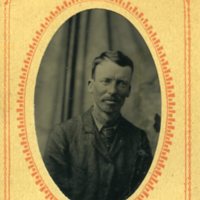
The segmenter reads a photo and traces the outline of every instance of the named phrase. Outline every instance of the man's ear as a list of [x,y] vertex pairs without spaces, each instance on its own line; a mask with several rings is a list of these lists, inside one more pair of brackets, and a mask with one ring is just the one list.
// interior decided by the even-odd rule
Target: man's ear
[[94,85],[93,87],[94,81],[93,79],[89,79],[88,82],[88,91],[91,93],[93,93],[93,89]]

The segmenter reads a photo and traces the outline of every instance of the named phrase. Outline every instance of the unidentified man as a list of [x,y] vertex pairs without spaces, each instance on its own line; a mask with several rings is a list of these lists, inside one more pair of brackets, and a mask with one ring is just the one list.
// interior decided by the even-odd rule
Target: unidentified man
[[93,99],[93,106],[86,112],[82,115],[62,123],[55,128],[48,141],[44,158],[46,166],[51,176],[62,192],[69,198],[73,200],[121,200],[125,199],[135,191],[145,176],[148,170],[152,160],[151,150],[145,132],[136,127],[121,116],[120,111],[126,99],[129,95],[131,87],[130,85],[133,72],[133,63],[128,57],[119,51],[107,51],[94,59],[92,71],[92,76],[88,83],[88,87]]

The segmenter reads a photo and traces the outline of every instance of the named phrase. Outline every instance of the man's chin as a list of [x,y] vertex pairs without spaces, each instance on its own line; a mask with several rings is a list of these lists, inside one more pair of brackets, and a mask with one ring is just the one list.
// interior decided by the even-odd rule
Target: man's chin
[[110,106],[106,106],[101,109],[101,110],[106,113],[108,114],[119,113],[120,111],[120,109],[115,107]]

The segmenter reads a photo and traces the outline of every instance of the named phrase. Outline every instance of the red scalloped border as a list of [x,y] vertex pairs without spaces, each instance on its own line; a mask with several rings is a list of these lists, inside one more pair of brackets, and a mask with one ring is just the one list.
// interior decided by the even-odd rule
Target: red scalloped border
[[184,89],[185,93],[185,97],[184,101],[185,105],[185,134],[184,132],[185,140],[185,178],[185,188],[184,192],[185,196],[185,200],[191,200],[192,197],[191,190],[192,177],[191,176],[191,165],[192,167],[191,158],[192,147],[191,134],[191,38],[191,16],[190,12],[191,6],[191,1],[189,0],[183,0],[184,8],[184,69],[185,75],[184,73],[185,82]]
[[[165,166],[166,161],[170,150],[169,148],[172,143],[173,132],[175,119],[174,116],[175,112],[174,89],[173,81],[170,70],[169,63],[166,58],[166,55],[158,37],[156,32],[153,31],[153,27],[149,24],[148,19],[144,17],[144,13],[143,13],[135,6],[131,2],[127,2],[122,0],[114,0],[112,1],[105,1],[108,2],[115,3],[132,14],[141,24],[145,30],[149,37],[155,49],[162,69],[166,90],[167,103],[167,107],[166,111],[167,117],[165,134],[163,143],[162,148],[155,167],[149,180],[139,195],[134,199],[138,200],[142,200],[146,197],[148,197],[150,192],[158,181],[158,177],[162,175],[162,170]],[[44,181],[38,170],[29,146],[29,142],[27,137],[27,133],[25,119],[25,103],[26,83],[28,79],[28,75],[31,64],[34,54],[37,49],[38,44],[46,30],[51,23],[57,16],[68,8],[78,3],[87,1],[81,0],[72,0],[70,1],[65,1],[60,5],[55,8],[45,19],[43,23],[41,23],[40,27],[33,38],[28,51],[22,68],[22,72],[20,78],[17,104],[18,102],[18,107],[17,111],[19,115],[17,119],[19,122],[18,128],[20,129],[19,135],[21,140],[21,144],[23,148],[23,153],[25,154],[25,158],[28,163],[28,167],[31,172],[31,174],[34,178],[36,183],[39,187],[41,192],[45,192],[45,199],[57,199],[52,193]]]
[[[175,118],[174,116],[176,112],[175,109],[175,99],[173,79],[171,75],[170,67],[165,54],[164,49],[155,31],[153,31],[153,28],[149,23],[148,19],[144,15],[132,2],[123,0],[108,0],[105,2],[115,4],[119,6],[127,11],[140,22],[146,32],[154,47],[159,60],[163,75],[165,84],[166,92],[166,111],[167,119],[165,123],[166,129],[161,151],[157,160],[157,162],[147,183],[142,190],[135,200],[142,200],[149,196],[150,193],[153,189],[158,181],[159,176],[163,175],[161,174],[164,167],[170,151],[170,145],[172,145],[173,132],[175,128],[174,126]],[[28,168],[31,174],[35,181],[36,185],[38,185],[41,192],[45,193],[45,199],[57,199],[44,181],[40,173],[34,160],[34,158],[30,148],[27,133],[25,118],[25,104],[26,88],[26,84],[28,80],[29,70],[31,66],[32,60],[36,51],[40,41],[43,35],[52,22],[57,16],[70,7],[79,3],[88,2],[90,1],[86,0],[71,0],[69,1],[64,1],[53,10],[49,14],[40,25],[40,28],[36,32],[30,44],[22,67],[21,72],[18,90],[17,94],[18,98],[17,102],[18,106],[17,110],[18,116],[18,123],[19,135],[25,158],[28,164]],[[94,0],[97,2],[102,2],[102,0]]]
[[3,63],[4,61],[3,70],[3,92],[3,99],[2,97],[3,103],[3,120],[4,118],[3,125],[3,173],[4,171],[3,178],[3,196],[5,200],[9,200],[10,198],[10,170],[11,166],[10,161],[11,160],[10,153],[10,6],[11,0],[2,0],[3,10],[4,21],[3,32],[4,30],[3,35],[4,41],[2,41],[2,42],[4,46],[3,52],[4,51]]

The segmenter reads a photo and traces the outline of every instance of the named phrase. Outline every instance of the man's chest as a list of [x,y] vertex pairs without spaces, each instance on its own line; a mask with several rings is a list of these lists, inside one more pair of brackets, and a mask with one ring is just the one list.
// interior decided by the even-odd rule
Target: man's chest
[[114,170],[118,173],[126,173],[126,172],[130,173],[134,168],[135,163],[137,159],[137,143],[135,140],[134,144],[129,138],[125,138],[120,136],[121,133],[115,133],[117,134],[109,150],[107,148],[104,142],[98,133],[82,133],[72,139],[74,140],[70,142],[68,153],[69,151],[69,155],[70,163],[83,170],[88,173],[92,173],[98,170],[100,174],[106,169],[111,172]]

